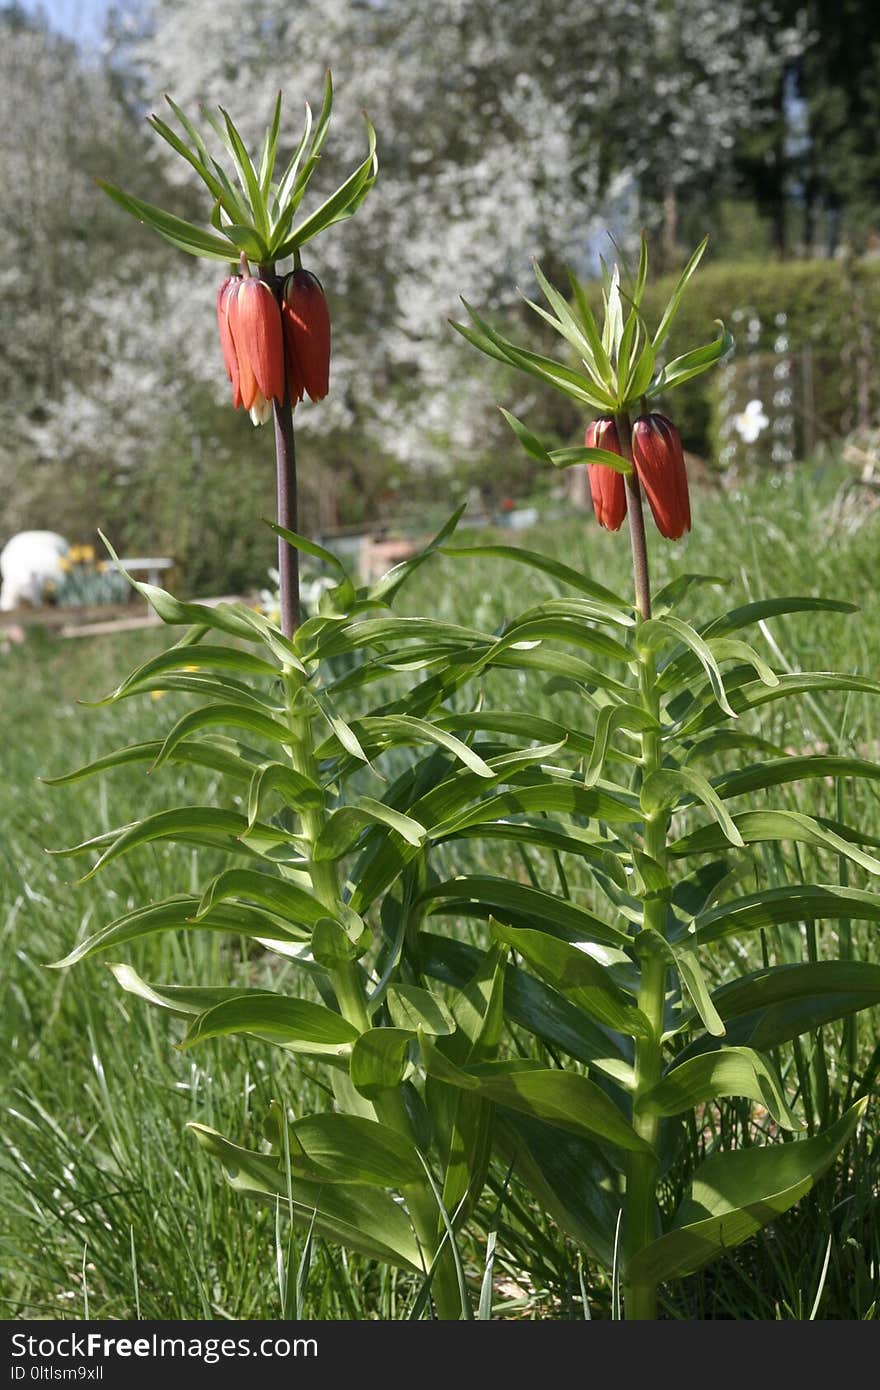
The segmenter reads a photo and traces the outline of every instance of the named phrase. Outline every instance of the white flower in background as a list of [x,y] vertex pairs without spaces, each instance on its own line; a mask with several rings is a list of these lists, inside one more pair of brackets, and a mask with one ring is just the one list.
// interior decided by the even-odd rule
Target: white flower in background
[[734,427],[746,444],[754,444],[761,433],[770,423],[769,418],[765,412],[761,401],[756,398],[747,403],[744,411],[734,417]]

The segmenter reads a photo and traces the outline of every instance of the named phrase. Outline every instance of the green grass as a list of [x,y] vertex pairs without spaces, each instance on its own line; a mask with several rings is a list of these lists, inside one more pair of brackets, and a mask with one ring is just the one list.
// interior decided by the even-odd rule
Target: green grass
[[[194,886],[194,856],[181,848],[150,847],[79,888],[71,885],[79,863],[45,853],[187,798],[194,788],[212,796],[211,777],[168,767],[155,779],[129,769],[67,789],[46,789],[39,780],[168,727],[173,698],[134,700],[92,711],[73,702],[98,697],[166,639],[152,632],[94,641],[52,642],[38,634],[0,659],[6,737],[0,756],[4,870],[0,887],[0,1043],[4,1056],[0,1161],[0,1317],[259,1318],[294,1312],[317,1317],[408,1317],[418,1293],[415,1282],[316,1244],[300,1305],[281,1304],[278,1251],[295,1267],[302,1249],[270,1207],[255,1206],[228,1188],[183,1130],[189,1118],[212,1124],[242,1142],[257,1141],[269,1100],[280,1096],[301,1113],[328,1100],[308,1069],[254,1043],[211,1043],[192,1054],[174,1050],[180,1026],[120,991],[100,959],[61,973],[45,968],[82,936],[137,903]],[[686,568],[726,577],[728,589],[697,591],[701,616],[766,594],[821,593],[860,605],[853,617],[807,615],[775,621],[755,645],[793,667],[856,671],[880,679],[880,609],[877,592],[880,521],[870,521],[852,537],[830,531],[827,511],[838,479],[804,470],[733,495],[698,495],[694,533],[683,547],[651,542],[656,586]],[[816,1317],[876,1317],[880,1269],[880,1157],[876,1107],[846,1161],[793,1212],[731,1257],[670,1291],[665,1311],[676,1317],[804,1318],[817,1302]],[[507,1317],[583,1317],[577,1252],[512,1182],[499,1202],[505,1174],[496,1173],[484,1203],[485,1221],[498,1227],[495,1313]],[[434,558],[403,591],[401,607],[492,627],[554,590],[552,582],[514,564]],[[817,1125],[871,1080],[877,1016],[860,1015],[857,1026],[829,1031],[824,1047],[805,1037],[788,1061],[788,1083]],[[131,949],[127,957],[147,978],[206,983],[260,982],[296,988],[285,964],[199,932],[182,941],[157,936]],[[880,756],[880,707],[866,696],[838,697],[764,713],[760,731],[794,749],[816,744]],[[574,518],[521,539],[628,592],[628,542]],[[751,1118],[732,1101],[705,1117],[705,1127],[667,1180],[673,1206],[694,1156],[716,1126],[751,1140]],[[776,959],[841,950],[840,933],[823,928],[811,939],[798,928],[779,932],[762,944]],[[872,789],[845,790],[843,819],[880,838],[880,803]],[[786,805],[833,818],[837,811],[837,788],[806,782],[785,792]],[[512,845],[468,864],[521,876],[529,869]],[[609,1315],[607,1282],[587,1265],[582,1271],[593,1317]],[[880,960],[871,928],[854,928],[849,948],[862,958]],[[713,965],[718,976],[749,968],[737,950],[725,948]],[[541,688],[525,686],[502,697],[540,710]],[[463,1251],[478,1288],[485,1244],[476,1240]],[[793,867],[766,855],[758,867],[766,883]],[[583,721],[572,696],[553,697],[555,712]],[[572,892],[589,894],[589,882],[573,880]],[[495,675],[486,698],[502,699]]]

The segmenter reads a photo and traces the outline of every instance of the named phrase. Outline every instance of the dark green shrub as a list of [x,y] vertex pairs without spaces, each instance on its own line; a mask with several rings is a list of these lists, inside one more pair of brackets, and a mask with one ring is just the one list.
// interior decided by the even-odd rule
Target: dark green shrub
[[[856,426],[867,424],[880,404],[880,392],[873,367],[876,327],[880,319],[880,262],[827,261],[721,264],[705,267],[685,299],[669,341],[670,357],[697,338],[711,340],[714,318],[719,315],[738,338],[732,374],[699,378],[677,391],[676,420],[687,448],[718,462],[718,436],[723,393],[732,392],[738,410],[749,397],[749,376],[762,382],[767,409],[767,369],[781,333],[787,340],[786,354],[792,362],[791,382],[794,399],[796,456]],[[675,277],[664,277],[646,293],[643,309],[648,323],[656,322]],[[763,360],[749,362],[751,354]],[[749,320],[757,321],[752,333]]]

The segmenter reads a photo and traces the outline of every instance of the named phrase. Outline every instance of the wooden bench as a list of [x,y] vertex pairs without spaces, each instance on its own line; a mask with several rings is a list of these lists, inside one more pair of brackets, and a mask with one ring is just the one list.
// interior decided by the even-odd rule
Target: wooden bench
[[[174,560],[167,557],[120,557],[117,567],[137,577],[145,573],[148,583],[158,587],[160,574],[164,571],[170,570],[174,565]],[[106,563],[115,564],[112,560]]]

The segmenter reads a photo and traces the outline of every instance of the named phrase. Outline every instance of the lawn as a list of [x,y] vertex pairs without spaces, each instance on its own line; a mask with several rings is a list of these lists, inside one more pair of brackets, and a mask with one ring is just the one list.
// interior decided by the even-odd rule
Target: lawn
[[[193,1118],[257,1143],[270,1099],[281,1095],[298,1112],[329,1103],[309,1067],[253,1042],[209,1042],[196,1052],[176,1052],[179,1025],[120,991],[100,958],[63,973],[45,968],[82,937],[136,903],[195,888],[193,855],[177,846],[143,849],[79,888],[72,884],[79,863],[45,853],[186,799],[194,789],[211,801],[211,775],[168,765],[153,780],[140,768],[54,790],[38,781],[168,728],[181,696],[132,700],[95,710],[75,704],[105,695],[132,666],[165,644],[165,634],[154,632],[58,643],[36,632],[0,660],[6,727],[0,790],[6,832],[0,906],[3,940],[1,1035],[5,1058],[0,1183],[0,1296],[5,1317],[272,1318],[282,1314],[277,1257],[288,1241],[281,1212],[253,1205],[228,1186],[183,1130]],[[829,521],[839,475],[804,468],[730,494],[702,492],[695,500],[695,531],[683,547],[651,539],[656,585],[684,569],[728,579],[701,617],[759,595],[825,594],[859,605],[852,616],[805,614],[774,621],[752,635],[758,650],[790,669],[834,669],[880,678],[879,514],[850,534]],[[840,1165],[791,1213],[707,1273],[674,1286],[664,1310],[675,1317],[809,1317],[876,1317],[880,1260],[880,1156],[873,1103],[868,1122]],[[608,1284],[525,1198],[513,1180],[500,1210],[495,1312],[510,1317],[584,1317],[583,1287],[593,1316],[609,1315]],[[554,591],[554,583],[516,565],[436,556],[404,588],[399,608],[495,629],[510,615]],[[789,1048],[786,1074],[812,1125],[839,1112],[845,1097],[873,1090],[878,1065],[875,1013]],[[291,965],[214,934],[195,932],[138,942],[125,956],[149,979],[210,983],[267,982],[295,993],[302,985]],[[292,1311],[315,1317],[408,1317],[418,1292],[413,1280],[316,1243]],[[880,751],[880,707],[867,695],[838,695],[776,705],[749,726],[789,749],[827,748],[876,760]],[[718,969],[746,971],[768,953],[778,960],[851,951],[859,959],[880,960],[871,926],[803,924],[748,941],[725,946]],[[576,518],[535,528],[522,541],[588,570],[608,586],[628,592],[628,543]],[[855,825],[869,844],[880,844],[880,801],[871,783],[836,785],[798,783],[774,795],[774,803]],[[468,864],[522,877],[528,867],[512,845],[474,850]],[[578,724],[572,694],[545,695],[539,683],[505,694],[538,714],[551,699]],[[742,1106],[729,1101],[704,1122],[748,1131]],[[799,871],[823,881],[821,857],[801,847]],[[483,1254],[476,1240],[462,1252],[478,1286]],[[760,868],[768,884],[789,867],[767,852]],[[520,1277],[523,1244],[530,1245],[531,1279]],[[683,1174],[667,1176],[671,1202]],[[572,891],[590,894],[586,877]]]

